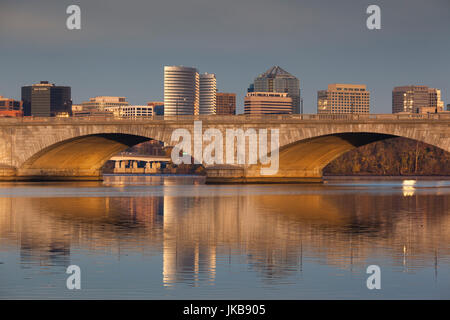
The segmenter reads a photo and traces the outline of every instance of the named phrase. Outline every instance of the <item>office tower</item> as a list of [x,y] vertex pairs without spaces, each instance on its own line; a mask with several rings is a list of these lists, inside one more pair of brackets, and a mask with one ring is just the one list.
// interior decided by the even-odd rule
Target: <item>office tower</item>
[[157,116],[164,115],[164,102],[154,101],[150,102],[147,102],[147,105],[153,107],[153,111],[154,115],[159,115]]
[[395,87],[392,92],[392,112],[395,113],[403,112],[412,113],[432,113],[444,111],[444,104],[441,98],[441,91],[427,86],[415,85],[411,85],[409,86],[403,86]]
[[22,92],[23,110],[25,116],[38,116],[42,117],[57,116],[68,116],[72,113],[71,89],[70,87],[62,86],[56,86],[46,81],[42,81],[38,84],[34,84],[31,86],[26,86],[22,87]]
[[216,97],[217,87],[216,78],[215,74],[203,73],[205,74],[200,74],[199,79],[199,110],[198,114],[202,115],[215,114],[216,112]]
[[178,66],[164,66],[164,115],[192,115],[199,112],[199,76],[197,69],[188,67]]
[[221,115],[235,115],[236,113],[236,94],[234,93],[221,93],[217,92],[216,95],[216,114]]
[[259,115],[264,114],[292,114],[292,98],[286,93],[264,92],[248,92],[244,100],[244,114],[257,114]]
[[292,99],[292,113],[298,114],[302,111],[300,108],[301,104],[300,93],[300,84],[299,79],[294,76],[278,66],[274,66],[268,70],[264,73],[260,75],[255,79],[253,84],[250,85],[247,91],[249,92],[270,92],[287,93]]
[[13,99],[6,98],[2,96],[0,96],[0,117],[20,117],[23,115],[22,108],[22,101],[17,101]]
[[328,90],[324,90],[318,91],[317,108],[317,112],[320,114],[333,114],[337,113],[340,114],[344,113],[353,114],[366,114],[370,112],[370,92],[366,89],[366,85],[340,84],[328,84]]

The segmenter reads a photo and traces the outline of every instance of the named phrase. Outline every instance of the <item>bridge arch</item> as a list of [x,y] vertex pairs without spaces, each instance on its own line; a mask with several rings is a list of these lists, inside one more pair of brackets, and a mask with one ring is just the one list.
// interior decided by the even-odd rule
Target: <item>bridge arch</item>
[[[374,132],[362,132],[348,131],[338,132],[314,136],[306,138],[301,138],[297,140],[288,135],[286,139],[281,138],[279,153],[279,168],[276,174],[269,176],[261,176],[261,165],[259,164],[250,166],[239,175],[233,178],[230,177],[228,182],[267,183],[272,183],[289,182],[293,183],[300,182],[322,182],[323,170],[328,164],[342,155],[350,151],[359,147],[383,140],[397,137],[401,137],[430,144],[445,151],[450,151],[442,144],[438,143],[434,143],[428,139],[421,139],[416,136],[412,136],[406,132],[402,134],[384,133],[387,131]],[[213,177],[210,181],[217,182],[221,180]]]
[[154,140],[161,141],[170,146],[172,129],[158,123],[148,123],[144,125],[138,125],[131,121],[78,121],[59,119],[46,120],[20,124],[11,129],[2,128],[0,124],[0,151],[0,179],[7,180],[97,180],[101,179],[101,168],[111,156],[130,147],[145,141]]
[[42,179],[49,176],[53,179],[99,179],[101,175],[101,167],[115,154],[137,144],[153,139],[130,134],[116,133],[104,133],[102,134],[91,134],[68,139],[58,142],[47,147],[38,152],[25,161],[19,169],[19,175],[24,175],[31,179]]
[[346,133],[341,133],[325,135],[302,140],[283,146],[280,150],[279,160],[280,162],[280,168],[285,168],[289,170],[297,170],[316,173],[322,175],[322,169],[328,164],[340,156],[349,151],[354,149],[374,142],[396,137],[394,135],[360,132],[356,133],[348,132]]

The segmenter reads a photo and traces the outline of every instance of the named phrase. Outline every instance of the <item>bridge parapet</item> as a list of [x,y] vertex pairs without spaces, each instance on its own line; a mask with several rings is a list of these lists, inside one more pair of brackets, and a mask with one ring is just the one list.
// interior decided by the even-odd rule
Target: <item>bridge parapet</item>
[[436,113],[420,114],[408,113],[404,114],[400,113],[394,114],[303,114],[281,115],[201,115],[157,116],[133,118],[124,118],[109,116],[81,117],[35,117],[31,116],[16,118],[0,118],[0,126],[7,125],[44,124],[49,124],[53,125],[60,124],[108,123],[140,123],[154,122],[179,123],[197,121],[228,123],[249,123],[262,121],[267,122],[276,122],[321,121],[397,121],[446,120],[450,120],[450,112],[446,113]]

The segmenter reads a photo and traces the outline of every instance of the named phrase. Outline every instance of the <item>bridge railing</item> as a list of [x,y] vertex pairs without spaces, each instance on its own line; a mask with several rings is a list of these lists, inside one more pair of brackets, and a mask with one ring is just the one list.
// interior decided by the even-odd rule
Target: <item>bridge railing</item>
[[38,117],[28,116],[17,118],[0,118],[0,123],[5,124],[9,123],[13,124],[20,123],[49,123],[53,124],[60,123],[87,122],[134,122],[157,121],[192,121],[196,120],[221,121],[237,121],[241,122],[252,121],[259,121],[282,120],[290,121],[294,120],[323,121],[331,120],[338,121],[384,120],[390,120],[394,121],[403,120],[450,120],[450,111],[449,113],[425,114],[357,114],[307,114],[275,115],[271,114],[265,115],[199,115],[172,115],[130,118],[122,118],[110,116],[74,117]]

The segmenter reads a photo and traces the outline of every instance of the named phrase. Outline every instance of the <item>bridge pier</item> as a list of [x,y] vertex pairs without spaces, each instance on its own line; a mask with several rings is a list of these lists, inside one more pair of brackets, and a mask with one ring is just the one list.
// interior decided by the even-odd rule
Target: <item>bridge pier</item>
[[94,170],[72,169],[19,169],[16,174],[12,180],[21,181],[102,181],[103,179],[101,170]]
[[0,181],[14,181],[16,176],[17,172],[16,168],[4,165],[0,166]]
[[102,181],[103,178],[100,170],[64,169],[18,169],[13,167],[2,165],[4,166],[0,166],[0,181]]
[[308,183],[322,183],[323,179],[322,172],[318,170],[281,170],[275,175],[261,175],[259,169],[257,170],[238,166],[226,165],[221,165],[219,166],[213,166],[205,168],[207,174],[206,179],[206,184],[285,184]]

